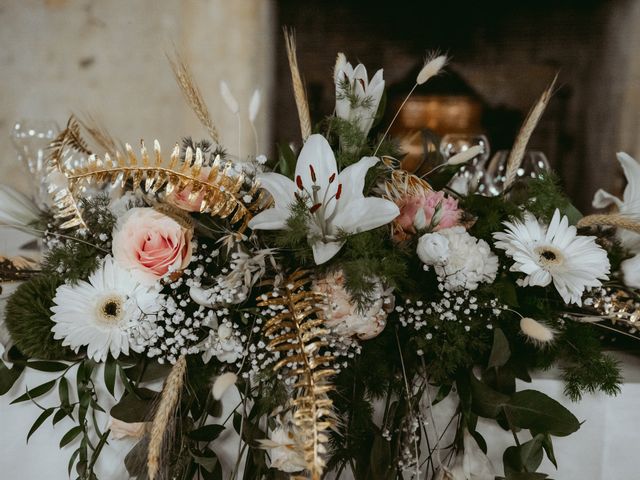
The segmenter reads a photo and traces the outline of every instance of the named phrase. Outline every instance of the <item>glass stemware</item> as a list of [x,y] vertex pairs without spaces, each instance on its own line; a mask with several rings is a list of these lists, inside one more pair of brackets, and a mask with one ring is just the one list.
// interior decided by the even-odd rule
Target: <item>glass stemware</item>
[[[495,196],[501,194],[504,189],[505,174],[510,150],[499,150],[493,157],[486,167],[485,173],[483,177],[483,182],[488,196]],[[540,151],[526,151],[521,164],[516,173],[517,177],[524,178],[524,177],[537,178],[550,169],[549,163],[544,153]]]
[[445,160],[447,160],[457,154],[465,151],[474,146],[478,145],[482,147],[483,151],[460,167],[458,171],[448,185],[450,189],[461,195],[467,195],[471,193],[484,193],[485,185],[483,181],[483,177],[485,173],[485,165],[489,157],[489,143],[487,137],[481,134],[447,134],[442,139],[440,143],[440,151]]
[[31,189],[31,195],[40,208],[46,207],[49,198],[46,181],[47,172],[45,163],[46,159],[46,150],[58,133],[58,128],[55,122],[51,121],[21,121],[16,123],[11,133],[11,140],[17,152],[18,160],[27,170],[29,174],[29,185]]

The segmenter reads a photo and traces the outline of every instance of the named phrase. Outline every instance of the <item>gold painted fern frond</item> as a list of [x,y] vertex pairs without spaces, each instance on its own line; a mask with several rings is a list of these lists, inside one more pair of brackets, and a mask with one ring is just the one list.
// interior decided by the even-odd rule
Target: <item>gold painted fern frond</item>
[[263,333],[269,341],[268,349],[281,352],[283,358],[276,363],[273,370],[282,370],[287,377],[294,379],[294,395],[291,401],[293,409],[293,422],[298,428],[297,442],[300,450],[304,457],[310,480],[320,480],[325,466],[325,456],[329,440],[327,431],[335,425],[335,418],[328,393],[333,389],[329,380],[336,372],[329,366],[335,358],[322,352],[327,343],[320,338],[328,333],[321,316],[324,296],[305,289],[311,280],[305,271],[296,271],[283,282],[283,288],[276,289],[259,299],[259,306],[268,308],[276,314],[266,321],[263,327]]
[[66,172],[71,190],[76,192],[85,182],[99,184],[110,183],[123,185],[130,181],[133,188],[141,188],[146,194],[155,195],[164,193],[167,197],[178,192],[188,192],[188,201],[192,202],[201,197],[200,212],[206,212],[215,217],[229,220],[233,224],[241,222],[240,233],[244,230],[253,213],[265,205],[265,195],[255,180],[247,185],[245,174],[234,172],[232,165],[224,163],[217,157],[207,172],[203,166],[203,152],[199,149],[187,148],[184,161],[180,162],[180,147],[176,144],[167,163],[163,158],[159,143],[155,141],[153,154],[151,156],[142,142],[140,157],[136,156],[130,145],[125,146],[126,151],[124,155],[116,151],[115,159],[108,154],[101,158],[93,155],[81,166]]
[[82,137],[80,131],[80,126],[75,117],[70,116],[66,127],[50,144],[47,158],[48,192],[52,200],[54,213],[54,217],[62,221],[60,229],[79,228],[83,230],[87,228],[82,216],[82,210],[80,205],[65,179],[65,165],[72,155],[89,156],[91,152],[87,144]]

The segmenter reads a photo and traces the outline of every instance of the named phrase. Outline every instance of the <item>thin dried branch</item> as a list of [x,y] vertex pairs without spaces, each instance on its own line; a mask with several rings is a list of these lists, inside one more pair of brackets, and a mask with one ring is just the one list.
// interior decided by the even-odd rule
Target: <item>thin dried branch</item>
[[216,144],[220,144],[219,134],[213,122],[207,106],[199,88],[196,83],[192,73],[188,66],[176,52],[173,59],[167,54],[168,60],[174,73],[177,82],[184,95],[193,111],[212,139]]
[[504,184],[506,190],[516,179],[518,170],[522,162],[529,140],[539,121],[552,95],[557,78],[557,73],[552,81],[542,94],[528,115],[520,130],[509,155],[507,162]]
[[294,395],[291,401],[293,409],[293,421],[297,428],[296,443],[305,460],[310,480],[320,480],[326,464],[325,457],[329,440],[327,431],[335,426],[335,417],[328,393],[333,390],[330,379],[337,372],[328,366],[335,359],[322,351],[327,344],[320,338],[330,332],[323,327],[322,312],[323,295],[304,289],[311,282],[306,272],[298,270],[285,280],[281,289],[275,289],[265,297],[259,298],[258,306],[272,308],[278,312],[263,325],[263,334],[269,341],[268,349],[282,352],[282,359],[274,365],[274,370],[282,370],[284,375],[294,379]]
[[84,120],[79,120],[79,122],[85,130],[86,130],[96,143],[99,146],[106,152],[113,156],[114,156],[119,149],[119,144],[112,136],[104,126],[98,122],[95,118],[90,115],[86,115]]
[[[152,159],[142,142],[140,158],[137,158],[130,145],[126,145],[126,157],[117,152],[115,160],[107,154],[102,158],[93,155],[81,166],[66,173],[72,191],[79,189],[85,182],[101,184],[110,183],[123,185],[129,181],[133,189],[140,188],[147,194],[153,196],[163,193],[167,197],[180,192],[189,192],[188,198],[189,203],[201,198],[200,211],[222,219],[229,219],[233,225],[241,221],[240,233],[244,230],[253,213],[265,205],[264,191],[260,190],[257,181],[249,182],[243,174],[236,173],[231,164],[222,162],[218,156],[209,168],[209,172],[203,171],[203,152],[198,148],[194,153],[191,148],[187,148],[184,161],[180,161],[180,147],[175,145],[168,163],[162,157],[160,145],[156,140]],[[247,197],[252,200],[245,203]]]
[[307,96],[298,66],[296,51],[296,44],[294,32],[285,27],[284,32],[287,55],[291,74],[295,100],[300,122],[301,134],[304,141],[311,135],[312,131],[311,120]]

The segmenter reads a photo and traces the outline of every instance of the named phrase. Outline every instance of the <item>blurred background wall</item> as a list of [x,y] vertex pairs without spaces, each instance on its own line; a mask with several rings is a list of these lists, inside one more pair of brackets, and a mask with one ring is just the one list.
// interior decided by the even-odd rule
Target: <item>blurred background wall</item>
[[[399,0],[383,3],[360,0],[5,0],[0,3],[0,181],[16,182],[14,155],[8,135],[14,122],[21,119],[54,119],[61,127],[71,112],[94,115],[117,139],[135,144],[141,139],[159,138],[166,149],[184,135],[205,136],[176,86],[164,54],[177,49],[191,66],[229,151],[236,153],[238,142],[236,118],[227,111],[219,95],[219,80],[226,79],[244,112],[254,88],[261,88],[264,100],[258,123],[261,151],[274,154],[274,141],[299,142],[297,120],[280,29],[284,24],[296,27],[300,66],[306,81],[315,121],[332,112],[334,101],[331,73],[337,51],[344,51],[351,61],[363,61],[371,72],[384,66],[390,103],[403,96],[427,50],[438,49],[452,56],[453,62],[437,87],[418,92],[436,95],[462,91],[482,104],[482,118],[475,128],[488,136],[493,151],[509,146],[527,110],[555,74],[559,72],[558,89],[530,146],[544,151],[580,208],[588,210],[593,192],[600,187],[619,192],[623,184],[614,153],[621,149],[640,156],[640,0],[539,0],[535,2]],[[253,153],[253,139],[245,123],[240,143],[244,153]]]
[[[70,113],[91,114],[119,140],[136,146],[143,137],[149,143],[157,137],[167,152],[185,134],[204,139],[205,133],[183,99],[165,55],[177,50],[192,69],[224,142],[234,154],[237,150],[238,138],[237,120],[222,103],[219,91],[219,80],[226,80],[245,113],[254,88],[260,88],[265,99],[258,120],[261,149],[271,142],[270,100],[274,81],[274,4],[267,0],[1,0],[0,5],[0,151],[0,182],[26,184],[17,174],[17,165],[9,137],[14,122],[23,119],[53,119],[63,128]],[[243,151],[248,154],[256,149],[249,126],[245,123],[242,134]]]

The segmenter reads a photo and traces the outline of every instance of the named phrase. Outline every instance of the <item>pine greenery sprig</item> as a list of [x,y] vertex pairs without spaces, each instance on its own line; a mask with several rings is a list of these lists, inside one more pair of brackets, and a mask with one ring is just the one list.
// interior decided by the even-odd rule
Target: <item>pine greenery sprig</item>
[[7,302],[5,316],[5,321],[10,334],[13,341],[20,351],[26,356],[49,360],[71,358],[75,355],[69,348],[62,346],[61,340],[55,340],[51,330],[54,324],[50,317],[52,313],[50,309],[53,305],[53,300],[57,288],[61,282],[58,276],[46,275],[37,275],[20,285]]

